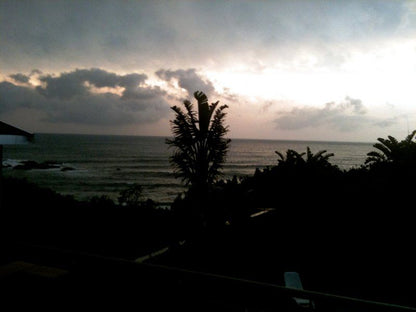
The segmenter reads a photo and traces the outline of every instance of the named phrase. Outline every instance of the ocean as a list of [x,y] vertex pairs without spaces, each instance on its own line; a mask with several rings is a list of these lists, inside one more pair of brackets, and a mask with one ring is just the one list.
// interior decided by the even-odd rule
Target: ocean
[[[24,178],[40,186],[49,188],[59,193],[67,195],[73,195],[76,199],[85,200],[95,196],[106,195],[116,201],[120,192],[135,183],[142,185],[143,189],[143,196],[163,204],[167,204],[173,201],[175,197],[186,189],[179,179],[175,179],[168,158],[172,150],[169,150],[164,137],[119,136],[97,135],[40,134],[36,134],[33,143],[22,145],[5,145],[3,149],[3,175]],[[235,175],[239,176],[252,175],[256,168],[263,168],[277,164],[277,156],[274,151],[285,152],[288,148],[304,153],[308,145],[313,153],[323,150],[336,155],[329,160],[342,169],[349,169],[363,164],[369,151],[373,150],[372,143],[263,140],[233,139],[231,145],[223,172],[223,178],[231,178]],[[20,170],[12,168],[28,160],[35,161],[39,163],[48,162],[54,164],[54,168],[43,169]]]

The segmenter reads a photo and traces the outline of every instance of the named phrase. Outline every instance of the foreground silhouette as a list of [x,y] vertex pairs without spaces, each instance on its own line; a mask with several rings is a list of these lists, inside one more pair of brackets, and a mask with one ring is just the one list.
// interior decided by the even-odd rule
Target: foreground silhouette
[[[309,149],[304,154],[289,150],[285,155],[279,151],[277,165],[263,170],[257,170],[253,176],[222,181],[210,190],[207,204],[210,208],[211,226],[195,244],[190,244],[179,253],[158,261],[164,263],[241,276],[253,279],[281,283],[280,274],[285,271],[296,271],[304,275],[309,288],[330,292],[334,292],[376,299],[415,304],[411,293],[412,281],[416,278],[415,257],[411,247],[416,236],[416,230],[413,224],[413,210],[409,201],[413,193],[413,182],[416,178],[415,161],[416,144],[413,140],[415,131],[401,142],[391,137],[387,140],[378,139],[391,147],[390,152],[376,144],[375,149],[384,149],[387,155],[374,160],[375,152],[369,152],[367,162],[360,167],[344,171],[328,162],[332,155],[322,151],[314,155]],[[173,205],[174,211],[190,204],[186,198],[178,198]],[[268,212],[257,217],[252,217],[260,210]]]
[[213,220],[208,217],[211,213],[211,208],[208,204],[210,190],[220,175],[231,140],[224,138],[229,128],[224,123],[226,105],[219,106],[219,101],[208,105],[208,98],[203,92],[197,91],[194,96],[198,103],[198,112],[195,111],[193,104],[189,101],[185,99],[184,104],[186,111],[182,111],[179,107],[173,105],[172,109],[175,113],[175,119],[171,122],[173,135],[173,139],[167,139],[166,142],[174,151],[170,159],[171,164],[173,165],[175,176],[182,179],[189,187],[186,195],[187,205],[183,205],[175,210],[180,219],[185,221],[180,227],[192,229],[197,232],[200,226],[206,227]]
[[[412,206],[408,203],[413,193],[413,182],[416,176],[414,153],[415,145],[412,135],[401,142],[391,137],[383,143],[392,151],[396,145],[401,146],[393,156],[378,157],[377,161],[369,160],[362,167],[343,171],[329,162],[331,155],[323,151],[313,154],[308,148],[304,154],[293,151],[278,152],[276,166],[257,171],[251,176],[214,183],[207,191],[205,201],[207,223],[195,224],[195,219],[188,217],[195,202],[189,193],[177,199],[170,210],[158,210],[148,202],[140,199],[140,187],[136,186],[122,194],[119,205],[104,197],[94,199],[89,202],[80,202],[26,182],[10,178],[5,180],[5,207],[3,211],[2,243],[10,246],[17,242],[32,245],[40,245],[131,259],[166,246],[172,246],[168,252],[150,260],[149,263],[166,265],[283,285],[283,272],[298,271],[306,288],[313,290],[416,306],[412,286],[416,276],[413,247],[415,234]],[[57,259],[34,253],[30,258],[52,266]],[[14,257],[13,253],[2,253],[1,262],[6,263]],[[374,145],[375,149],[382,150],[381,145]],[[118,284],[123,280],[113,277]],[[25,260],[30,254],[25,250]],[[369,159],[376,154],[369,152]]]
[[184,104],[186,110],[184,113],[178,106],[173,106],[172,109],[175,113],[175,120],[171,121],[174,138],[166,140],[166,143],[175,149],[173,155],[169,158],[175,170],[175,175],[184,181],[194,189],[205,189],[217,179],[225,161],[227,151],[231,140],[223,137],[228,131],[228,127],[224,126],[225,110],[228,106],[224,105],[218,107],[219,101],[209,105],[207,96],[203,92],[197,91],[194,96],[198,103],[198,114],[194,109],[193,104],[189,101],[185,99]]

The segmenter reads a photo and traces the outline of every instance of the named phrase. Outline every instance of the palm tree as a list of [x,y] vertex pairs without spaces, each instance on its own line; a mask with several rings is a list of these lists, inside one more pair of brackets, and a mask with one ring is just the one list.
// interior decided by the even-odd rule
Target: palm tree
[[306,153],[299,153],[289,148],[286,152],[286,156],[280,152],[279,151],[275,151],[275,153],[279,156],[278,163],[279,165],[292,166],[306,163],[303,157]]
[[174,154],[170,157],[170,161],[174,168],[175,176],[181,178],[188,186],[189,184],[195,189],[202,190],[212,183],[220,176],[222,167],[225,161],[228,148],[231,140],[223,137],[228,131],[228,127],[224,126],[225,110],[229,106],[223,105],[218,107],[219,101],[208,105],[208,97],[202,91],[195,91],[194,96],[198,103],[198,112],[195,111],[192,103],[187,100],[184,101],[185,111],[177,106],[170,107],[176,114],[175,120],[171,121],[173,135],[173,139],[167,139],[166,142],[169,146],[175,148]]
[[[299,153],[295,151],[290,149],[286,151],[286,156],[280,152],[275,150],[275,153],[279,156],[278,163],[279,165],[290,166],[298,166],[319,167],[326,167],[331,166],[329,158],[335,155],[333,153],[329,153],[325,150],[320,151],[315,154],[312,153],[309,147],[307,147],[307,152]],[[306,154],[306,160],[303,158]]]
[[367,158],[365,163],[370,165],[377,164],[385,162],[388,163],[405,164],[413,164],[416,160],[416,142],[412,141],[416,134],[416,129],[405,138],[405,139],[399,142],[397,139],[391,136],[388,136],[388,139],[378,138],[378,142],[372,146],[380,151],[372,151],[367,154]]
[[329,161],[329,158],[334,156],[333,152],[328,154],[326,150],[322,150],[318,152],[315,154],[312,153],[309,147],[307,147],[307,156],[306,163],[310,165],[311,166],[328,167],[332,166]]

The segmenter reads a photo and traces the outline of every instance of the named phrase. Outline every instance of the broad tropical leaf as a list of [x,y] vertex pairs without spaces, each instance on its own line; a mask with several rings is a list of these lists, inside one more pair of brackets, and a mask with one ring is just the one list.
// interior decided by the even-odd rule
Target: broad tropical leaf
[[197,91],[194,96],[198,103],[198,114],[195,110],[193,104],[189,101],[183,101],[187,112],[183,112],[178,106],[173,106],[172,109],[175,113],[176,117],[171,123],[174,138],[166,140],[166,143],[176,150],[169,159],[174,168],[175,176],[182,179],[187,185],[190,184],[194,187],[204,187],[212,183],[220,176],[222,167],[226,159],[226,154],[229,146],[230,140],[224,138],[229,129],[223,125],[226,114],[225,110],[229,106],[223,105],[218,108],[218,101],[209,105],[207,96],[203,92]]
[[399,142],[397,139],[391,136],[388,136],[388,139],[378,138],[378,142],[372,146],[381,152],[372,151],[367,154],[367,158],[365,163],[371,165],[382,162],[387,162],[399,164],[404,165],[413,165],[416,160],[416,144],[413,139],[416,134],[416,129],[403,140]]

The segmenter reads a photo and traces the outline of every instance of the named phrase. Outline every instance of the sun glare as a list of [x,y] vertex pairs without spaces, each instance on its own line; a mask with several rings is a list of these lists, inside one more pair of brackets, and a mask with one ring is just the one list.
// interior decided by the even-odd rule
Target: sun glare
[[256,73],[248,72],[244,73],[222,72],[211,75],[219,85],[227,86],[233,94],[235,93],[247,98],[261,98],[265,100],[288,100],[300,103],[304,105],[314,105],[319,104],[338,98],[340,93],[345,94],[344,83],[339,81],[347,79],[349,77],[341,77],[335,73],[309,72],[292,72],[273,70],[263,73]]
[[337,101],[349,96],[362,99],[367,101],[366,105],[378,105],[389,102],[407,106],[413,106],[416,100],[412,85],[416,78],[416,44],[414,40],[401,40],[378,45],[376,49],[368,50],[362,53],[362,50],[352,51],[349,58],[340,66],[335,68],[323,67],[309,63],[308,69],[296,70],[296,65],[292,71],[289,67],[282,71],[273,66],[261,72],[256,72],[249,69],[211,71],[206,73],[209,79],[215,81],[216,85],[228,89],[232,93],[238,94],[248,100],[252,99],[277,100],[289,100],[300,105],[320,106],[330,101]]

